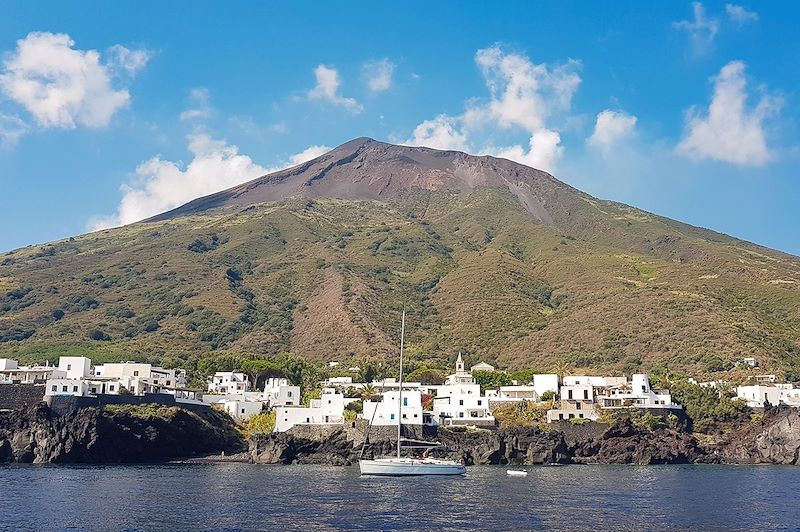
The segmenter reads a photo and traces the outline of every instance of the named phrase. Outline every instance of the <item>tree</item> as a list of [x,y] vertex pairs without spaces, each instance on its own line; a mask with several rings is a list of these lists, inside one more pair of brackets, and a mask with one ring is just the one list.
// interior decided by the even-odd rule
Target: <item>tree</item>
[[375,395],[375,386],[371,383],[366,383],[361,390],[361,396],[362,400],[366,401],[367,400],[371,400]]
[[269,434],[274,430],[276,421],[276,411],[271,411],[269,412],[263,412],[253,415],[249,420],[247,426],[247,431],[248,435],[259,433]]
[[502,386],[512,385],[511,377],[507,373],[498,371],[477,371],[472,374],[477,384],[480,384],[482,393],[487,389],[493,389]]
[[405,380],[409,382],[419,382],[424,385],[442,385],[446,377],[439,370],[422,367],[413,371],[406,376]]

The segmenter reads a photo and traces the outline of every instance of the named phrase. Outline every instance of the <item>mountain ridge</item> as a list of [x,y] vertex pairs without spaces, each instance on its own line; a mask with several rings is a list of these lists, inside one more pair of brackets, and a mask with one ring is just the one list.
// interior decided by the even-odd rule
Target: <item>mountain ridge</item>
[[586,194],[545,173],[501,158],[386,144],[361,137],[311,161],[193,201],[141,223],[0,254],[0,356],[40,358],[71,350],[126,359],[134,355],[154,359],[223,353],[273,354],[289,351],[314,361],[380,361],[394,356],[400,308],[409,307],[410,364],[447,367],[455,352],[463,351],[469,360],[487,359],[504,367],[553,370],[564,365],[596,371],[677,370],[712,376],[732,370],[743,356],[756,356],[766,371],[793,372],[800,362],[800,258]]

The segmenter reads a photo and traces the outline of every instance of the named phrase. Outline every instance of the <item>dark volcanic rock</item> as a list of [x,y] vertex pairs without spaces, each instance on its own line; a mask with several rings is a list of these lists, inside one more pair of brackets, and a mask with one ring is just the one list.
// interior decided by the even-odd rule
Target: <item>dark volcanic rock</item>
[[725,463],[752,463],[800,465],[800,412],[797,408],[783,407],[771,407],[765,410],[763,418],[757,423],[746,425],[734,431],[720,444],[714,450],[715,456]]
[[651,431],[637,427],[628,419],[623,419],[609,427],[598,440],[590,440],[582,442],[573,449],[573,460],[577,462],[588,462],[612,464],[665,464],[688,463],[702,461],[705,455],[697,440],[688,433],[676,429],[661,428]]
[[4,412],[0,413],[0,461],[38,463],[90,463],[151,462],[223,451],[234,452],[241,450],[244,445],[229,417],[216,411],[192,412],[179,408],[162,407],[159,411],[163,416],[141,417],[123,412],[111,412],[93,408],[81,409],[62,416],[56,415],[43,403],[30,409]]

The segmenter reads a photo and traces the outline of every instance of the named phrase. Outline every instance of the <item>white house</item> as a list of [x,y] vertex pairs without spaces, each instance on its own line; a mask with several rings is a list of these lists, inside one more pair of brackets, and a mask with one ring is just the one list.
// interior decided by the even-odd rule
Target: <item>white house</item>
[[742,359],[742,363],[749,366],[754,367],[758,367],[758,362],[756,358],[754,357],[745,357]]
[[490,411],[488,397],[481,395],[480,384],[456,384],[437,387],[437,394],[433,401],[433,418],[441,425],[462,424],[473,425],[484,424],[494,425],[495,420]]
[[368,400],[364,402],[362,417],[376,426],[397,426],[399,421],[398,412],[400,410],[403,424],[414,425],[421,425],[423,421],[423,413],[420,389],[412,390],[406,390],[404,385],[402,396],[402,407],[400,407],[400,390],[383,392],[381,401]]
[[252,416],[262,412],[264,406],[262,402],[260,401],[229,399],[224,399],[214,404],[220,405],[231,417],[240,421],[247,421]]
[[63,356],[59,358],[59,363],[58,370],[65,372],[65,373],[67,379],[79,379],[84,377],[88,377],[92,375],[91,366],[91,359],[84,357]]
[[51,378],[66,378],[66,372],[60,370],[55,366],[51,366],[47,365],[43,366],[36,365],[32,366],[19,366],[18,361],[11,359],[0,359],[0,384],[10,384],[14,383],[23,384],[35,384],[44,383]]
[[596,388],[608,388],[616,386],[623,386],[627,384],[626,377],[585,376],[564,376],[561,383],[566,386],[581,385],[590,385]]
[[208,390],[210,393],[223,394],[229,394],[242,393],[248,391],[250,386],[249,379],[246,374],[238,372],[216,372],[213,376],[208,378]]
[[593,420],[599,418],[599,413],[595,407],[594,392],[594,388],[591,384],[585,383],[575,383],[561,386],[559,397],[559,407],[547,411],[547,421],[551,422],[559,420],[564,420],[576,418]]
[[495,371],[495,367],[491,365],[482,361],[477,364],[470,367],[470,372],[473,373],[479,371],[484,371],[491,372]]
[[746,401],[748,407],[755,408],[763,408],[767,402],[774,406],[782,404],[795,407],[800,406],[800,389],[796,388],[790,383],[772,385],[762,385],[740,386],[737,389],[737,397]]
[[666,390],[653,390],[650,385],[648,376],[644,374],[633,374],[630,385],[628,385],[612,389],[608,392],[597,396],[597,401],[602,408],[608,408],[612,409],[629,407],[642,408],[669,409],[682,409],[679,405],[673,404],[670,392]]
[[333,389],[327,388],[322,391],[320,399],[311,399],[309,407],[293,406],[284,406],[276,408],[276,419],[275,432],[284,432],[296,425],[344,425],[344,397]]
[[270,378],[266,381],[262,399],[271,408],[283,406],[296,406],[300,405],[301,396],[300,387],[291,385],[287,379],[283,378]]

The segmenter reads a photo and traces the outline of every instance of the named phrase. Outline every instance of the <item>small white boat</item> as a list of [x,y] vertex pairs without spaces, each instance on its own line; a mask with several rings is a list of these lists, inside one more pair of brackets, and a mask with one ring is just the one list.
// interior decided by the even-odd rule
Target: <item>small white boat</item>
[[528,473],[527,470],[522,469],[524,470],[506,470],[506,474],[509,476],[522,477],[526,477]]

